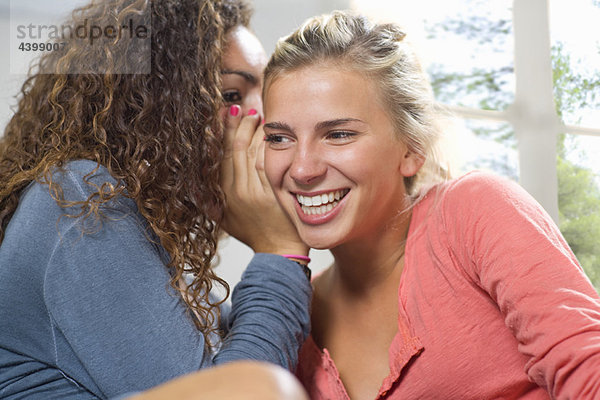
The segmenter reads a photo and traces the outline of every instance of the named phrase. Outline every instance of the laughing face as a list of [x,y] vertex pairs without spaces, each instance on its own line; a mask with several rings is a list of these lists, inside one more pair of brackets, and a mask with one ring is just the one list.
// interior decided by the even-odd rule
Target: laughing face
[[279,76],[269,83],[265,96],[265,129],[267,143],[265,155],[265,168],[267,176],[279,201],[294,222],[302,238],[310,247],[322,249],[378,239],[406,206],[406,193],[402,177],[414,175],[421,165],[418,158],[401,141],[384,106],[380,103],[377,88],[370,80],[359,73],[324,65],[305,67]]

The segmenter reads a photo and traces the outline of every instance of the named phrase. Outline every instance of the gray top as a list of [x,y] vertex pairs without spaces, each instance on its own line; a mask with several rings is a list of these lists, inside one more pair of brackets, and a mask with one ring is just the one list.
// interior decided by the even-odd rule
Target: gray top
[[[104,208],[102,224],[88,227],[94,231],[82,234],[81,219],[65,217],[65,213],[73,214],[77,210],[60,208],[50,196],[47,184],[32,183],[22,194],[20,203],[7,228],[4,240],[0,246],[0,399],[76,399],[109,398],[151,387],[188,372],[238,359],[249,359],[269,361],[290,369],[295,367],[298,349],[308,334],[311,287],[300,267],[286,258],[270,254],[256,254],[233,293],[231,311],[228,317],[228,336],[216,354],[206,352],[204,338],[194,326],[181,299],[168,285],[169,275],[164,263],[166,250],[149,239],[153,237],[133,200],[120,197]],[[84,200],[94,191],[82,178],[96,167],[96,162],[81,160],[68,163],[64,170],[54,174],[68,200]],[[95,183],[116,182],[102,166],[90,180]]]

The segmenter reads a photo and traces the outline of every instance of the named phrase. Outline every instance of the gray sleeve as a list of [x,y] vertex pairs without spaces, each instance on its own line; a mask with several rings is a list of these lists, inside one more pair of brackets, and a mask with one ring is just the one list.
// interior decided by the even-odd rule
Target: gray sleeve
[[308,335],[310,328],[310,317],[309,312],[312,288],[302,269],[296,263],[278,255],[258,253],[254,256],[232,294],[232,307],[228,320],[229,332],[219,353],[214,357],[214,362],[218,364],[238,359],[249,359],[269,361],[294,371],[297,362],[299,349]]
[[72,368],[76,371],[85,370],[90,382],[79,382],[95,392],[99,391],[102,397],[113,397],[121,393],[142,390],[159,384],[183,374],[199,369],[204,361],[204,339],[191,320],[180,298],[168,285],[169,275],[154,245],[149,242],[135,218],[122,216],[112,221],[104,221],[100,230],[95,233],[82,234],[75,224],[63,232],[49,261],[44,286],[44,295],[54,332],[56,364],[70,376]]
[[[122,220],[117,223],[104,224],[101,233],[83,235],[76,228],[66,232],[50,261],[45,283],[46,302],[57,334],[64,338],[103,395],[110,398],[120,393],[146,389],[195,370],[236,360],[249,359],[271,362],[289,369],[295,368],[299,348],[309,333],[310,284],[299,266],[281,256],[261,254],[255,256],[233,293],[229,332],[220,350],[212,360],[204,354],[204,340],[191,321],[179,296],[168,289],[168,274],[146,237],[129,222]],[[57,364],[68,372],[67,366],[57,359]],[[64,352],[57,348],[56,355]]]
[[[300,266],[284,257],[270,254],[256,254],[233,293],[231,312],[228,319],[229,333],[217,355],[207,353],[203,336],[195,327],[180,296],[169,287],[169,275],[164,264],[164,248],[150,242],[145,226],[131,204],[114,208],[105,210],[105,218],[92,232],[82,233],[77,219],[63,217],[57,225],[59,232],[54,240],[56,244],[49,259],[44,280],[44,298],[52,326],[57,366],[69,376],[78,376],[83,369],[87,373],[77,382],[102,398],[111,398],[123,393],[141,391],[198,369],[235,360],[252,359],[271,362],[291,369],[295,367],[299,348],[308,334],[311,287]],[[63,182],[65,190],[69,190],[68,182]]]

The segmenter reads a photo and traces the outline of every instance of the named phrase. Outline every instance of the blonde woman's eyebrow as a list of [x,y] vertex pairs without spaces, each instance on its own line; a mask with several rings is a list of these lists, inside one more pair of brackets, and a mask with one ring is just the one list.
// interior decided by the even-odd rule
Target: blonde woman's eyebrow
[[[315,130],[321,130],[331,128],[353,122],[365,123],[362,120],[353,118],[340,118],[318,122],[315,126]],[[275,121],[273,122],[265,123],[263,128],[292,132],[293,130],[289,125],[284,122]]]
[[263,124],[264,128],[267,128],[275,130],[281,130],[291,132],[292,128],[287,124],[282,122],[270,122]]
[[316,130],[320,130],[334,127],[346,124],[352,122],[356,122],[365,123],[362,120],[353,118],[337,118],[339,119],[334,119],[330,120],[322,121],[316,124],[315,127]]

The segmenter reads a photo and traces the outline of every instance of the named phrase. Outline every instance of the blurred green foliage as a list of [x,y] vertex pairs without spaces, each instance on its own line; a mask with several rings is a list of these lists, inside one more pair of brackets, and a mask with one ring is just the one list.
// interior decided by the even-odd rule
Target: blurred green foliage
[[[591,170],[583,167],[572,161],[568,155],[577,150],[577,140],[565,134],[561,134],[558,139],[557,158],[559,225],[562,233],[595,287],[600,293],[600,178]],[[481,109],[502,110],[509,106],[513,98],[510,86],[514,70],[512,60],[508,57],[506,64],[489,67],[479,67],[463,72],[445,72],[443,64],[433,64],[429,71],[434,91],[438,100],[450,104],[471,106],[475,105]],[[571,115],[581,108],[600,108],[600,67],[590,72],[575,71],[574,62],[564,45],[559,42],[552,47],[554,94],[557,111],[561,119],[567,112]],[[476,14],[477,5],[482,3],[475,0],[466,0],[473,5],[474,15],[449,18],[428,28],[429,34],[432,39],[443,34],[454,34],[473,42],[475,46],[496,46],[511,39],[512,29],[510,20],[493,20],[489,15],[481,16]],[[504,129],[478,129],[473,133],[502,142],[516,143],[513,130],[509,127]],[[589,157],[583,148],[579,150],[580,157]],[[594,4],[600,8],[600,1],[594,0]],[[465,98],[471,104],[464,104]]]

